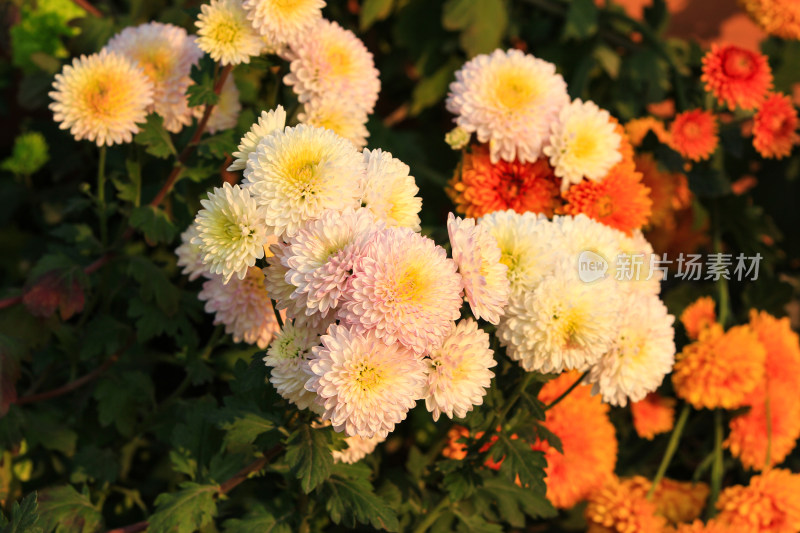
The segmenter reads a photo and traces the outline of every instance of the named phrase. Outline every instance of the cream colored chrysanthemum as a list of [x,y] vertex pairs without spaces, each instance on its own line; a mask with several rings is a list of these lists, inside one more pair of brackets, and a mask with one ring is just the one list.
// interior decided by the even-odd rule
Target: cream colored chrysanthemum
[[547,142],[552,124],[556,121],[561,108],[569,103],[565,82],[557,72],[554,65],[513,48],[507,51],[496,50],[490,55],[479,55],[468,62],[456,74],[456,81],[451,84],[446,103],[447,109],[456,116],[455,123],[468,133],[475,133],[479,142],[489,143],[492,163],[498,160],[532,162],[539,158],[542,148]]
[[528,213],[521,214],[510,210],[494,212],[479,219],[478,225],[487,229],[497,242],[501,253],[500,262],[508,267],[507,274],[510,285],[511,295],[521,295],[529,292],[546,276],[551,272],[560,245],[559,236],[545,216]]
[[557,177],[562,178],[561,191],[565,192],[572,184],[579,183],[585,178],[595,181],[599,181],[606,176],[611,168],[623,158],[620,152],[621,136],[616,131],[616,125],[611,120],[610,114],[590,101],[585,102],[577,99],[561,110],[557,121],[552,124],[549,140],[549,145],[544,148],[543,153],[548,157]]
[[585,370],[596,362],[609,348],[616,335],[619,309],[619,297],[614,284],[608,283],[585,284],[575,277],[573,262],[561,261],[554,270],[553,274],[541,281],[533,291],[512,296],[497,330],[497,336],[511,358],[519,362],[526,371],[555,372],[574,369]]
[[645,294],[659,295],[661,288],[661,283],[665,275],[664,268],[667,263],[661,263],[661,257],[655,253],[651,245],[640,230],[635,230],[632,236],[620,235],[619,243],[620,251],[615,262],[615,266],[621,267],[621,260],[632,266],[638,264],[642,265],[638,273],[634,267],[629,277],[626,272],[624,280],[620,282],[621,288],[627,292]]
[[359,184],[365,174],[365,165],[362,156],[350,142],[331,131],[306,125],[300,125],[269,135],[259,143],[255,152],[250,154],[248,163],[244,173],[244,186],[248,188],[260,206],[265,208],[265,221],[271,232],[279,236],[293,236],[305,221],[318,218],[327,209],[341,210],[359,205]]
[[468,218],[463,220],[449,213],[447,223],[452,256],[458,267],[463,280],[466,296],[473,314],[477,318],[483,318],[489,322],[496,325],[503,313],[509,297],[510,287],[507,274],[508,266],[501,262],[501,252],[496,240],[489,232],[485,226],[476,226],[474,219]]
[[321,338],[322,346],[312,348],[313,355],[309,365],[312,375],[305,387],[319,396],[318,401],[324,408],[323,420],[330,420],[336,431],[343,431],[349,436],[371,438],[375,436],[386,437],[421,397],[426,377],[426,364],[400,343],[386,344],[376,336],[374,330],[358,333],[353,329],[333,324]]
[[629,295],[624,299],[619,327],[610,350],[592,367],[588,380],[593,384],[593,393],[601,393],[604,401],[613,405],[625,406],[628,400],[635,402],[641,400],[650,392],[655,391],[672,368],[675,356],[674,332],[673,327],[674,317],[668,314],[666,307],[656,295],[643,293]]
[[191,123],[192,115],[186,95],[187,89],[192,82],[190,75],[192,66],[197,64],[204,52],[196,45],[195,36],[189,36],[184,29],[170,24],[152,22],[133,27],[127,27],[109,40],[106,49],[120,53],[139,65],[154,85],[153,105],[147,111],[153,111],[164,118],[164,127],[171,132],[177,132]]
[[198,235],[191,241],[200,247],[204,262],[211,273],[221,275],[227,284],[234,273],[242,280],[247,273],[249,268],[255,265],[256,260],[264,257],[264,244],[267,240],[267,235],[263,220],[263,210],[259,209],[247,190],[225,182],[222,188],[216,188],[200,203],[203,207],[195,219]]
[[[237,125],[239,114],[242,108],[239,96],[239,92],[232,75],[225,80],[222,86],[217,104],[213,107],[206,126],[206,131],[211,134],[230,129]],[[205,109],[204,105],[192,108],[195,117],[199,119],[203,116]]]
[[193,242],[199,235],[198,229],[196,225],[192,224],[181,234],[181,245],[176,248],[175,252],[178,258],[176,266],[183,267],[182,273],[188,276],[191,282],[202,275],[207,275],[211,274],[208,268],[203,261],[203,255],[201,247],[197,242]]
[[54,113],[54,120],[59,123],[61,129],[69,129],[76,140],[88,139],[100,146],[131,142],[133,134],[139,131],[137,123],[144,123],[148,107],[152,104],[153,86],[141,69],[119,54],[102,51],[101,53],[75,58],[71,65],[66,65],[60,74],[56,74],[52,92],[48,95],[54,100],[49,107]]
[[232,156],[236,160],[226,169],[229,171],[245,170],[248,161],[249,155],[255,152],[257,146],[262,139],[276,131],[281,131],[285,128],[286,122],[286,113],[282,105],[278,105],[275,109],[268,111],[262,111],[258,121],[252,125],[251,129],[241,138],[237,151],[233,152]]
[[303,225],[297,234],[288,241],[289,245],[283,260],[288,269],[286,280],[297,288],[291,298],[300,297],[305,300],[307,316],[319,311],[324,317],[329,310],[335,308],[347,287],[354,264],[362,255],[366,246],[374,232],[383,227],[367,209],[349,210],[343,211],[326,211],[319,219],[310,221]]
[[357,331],[373,330],[377,337],[387,343],[399,342],[421,355],[438,347],[449,332],[453,321],[459,318],[462,301],[462,284],[455,262],[447,258],[445,250],[430,239],[405,228],[387,228],[374,234],[361,259],[355,263],[349,289],[345,293],[338,315],[345,324],[356,326]]
[[305,384],[311,376],[308,366],[312,348],[320,344],[319,336],[313,329],[296,325],[292,323],[287,323],[270,344],[267,355],[263,360],[270,369],[270,376],[269,380],[281,396],[301,409],[309,408],[319,414],[321,410],[319,405],[315,402],[316,394],[305,389]]
[[490,369],[496,365],[490,345],[489,335],[483,330],[479,328],[477,322],[471,319],[466,319],[460,321],[446,338],[442,346],[432,352],[426,360],[430,367],[425,392],[426,407],[436,422],[442,413],[451,418],[457,417],[462,418],[477,405],[481,405],[486,391],[490,386],[494,374]]
[[197,298],[206,302],[204,311],[215,314],[214,324],[224,324],[226,333],[231,334],[235,342],[243,342],[256,345],[263,350],[267,347],[274,334],[278,332],[279,328],[269,297],[264,285],[264,274],[256,267],[250,267],[243,278],[232,278],[227,284],[223,277],[216,275],[204,282],[203,287]]
[[340,450],[334,450],[332,453],[335,464],[340,462],[350,464],[356,463],[374,451],[378,444],[384,441],[386,437],[381,437],[379,434],[371,438],[363,438],[358,436],[354,436],[345,438],[346,449]]
[[366,125],[369,113],[351,100],[342,98],[340,94],[332,93],[320,98],[314,98],[304,104],[304,112],[298,114],[298,120],[302,123],[331,130],[342,137],[351,141],[356,147],[360,149],[366,146],[369,135]]
[[242,6],[241,0],[213,0],[208,4],[201,5],[201,11],[195,24],[198,29],[197,45],[213,59],[223,65],[234,65],[250,62],[250,57],[259,55],[264,47],[264,43],[261,36],[253,27],[247,17],[247,13]]
[[[558,243],[559,255],[568,259],[574,266],[573,271],[578,274],[578,261],[582,253],[587,251],[601,256],[608,264],[607,276],[615,278],[617,274],[618,259],[620,255],[625,253],[623,245],[639,246],[639,242],[634,243],[621,232],[583,214],[574,216],[555,216],[552,221],[553,226],[558,229],[559,236],[555,237]],[[641,271],[646,276],[646,269],[649,265],[643,264]]]
[[321,18],[321,11],[325,4],[325,0],[244,0],[243,5],[254,28],[258,30],[273,46],[280,46],[298,39],[308,38],[313,39],[314,35],[310,31]]
[[366,174],[361,187],[361,204],[371,211],[377,218],[385,222],[389,226],[397,226],[408,227],[417,232],[420,228],[420,220],[419,215],[422,205],[422,199],[416,196],[419,191],[413,176],[409,175],[410,167],[382,149],[368,150],[364,149],[363,153],[366,166]]
[[341,27],[335,22],[321,19],[310,31],[307,37],[292,44],[285,55],[290,64],[290,71],[284,78],[284,83],[293,87],[299,101],[303,103],[316,99],[334,95],[341,100],[345,100],[371,114],[380,92],[379,73],[375,67],[372,55],[354,33]]

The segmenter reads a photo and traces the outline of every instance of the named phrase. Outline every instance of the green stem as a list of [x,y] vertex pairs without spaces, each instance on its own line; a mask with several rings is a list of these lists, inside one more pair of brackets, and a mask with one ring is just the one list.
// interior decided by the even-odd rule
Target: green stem
[[654,493],[661,480],[662,480],[678,446],[681,436],[686,424],[690,410],[689,404],[684,404],[680,414],[670,437],[667,448],[652,483],[647,495],[647,499],[652,499]]
[[284,326],[284,323],[279,310],[278,310],[276,301],[272,299],[270,299],[271,304],[277,321],[279,326],[280,330],[283,330]]
[[524,391],[530,383],[535,378],[535,374],[528,372],[525,376],[518,384],[512,393],[504,408],[500,412],[496,412],[494,416],[484,432],[483,436],[473,445],[474,449],[480,450],[490,437],[495,431],[497,426],[501,424],[505,419],[508,413],[514,406],[518,402]]
[[428,513],[419,525],[414,529],[413,533],[423,533],[428,530],[440,516],[443,510],[450,504],[448,496],[444,496],[436,506],[431,510]]
[[715,438],[714,457],[711,473],[710,493],[706,515],[707,519],[713,518],[716,513],[715,505],[720,493],[724,471],[722,443],[723,439],[723,411],[717,408],[714,412],[714,434]]
[[99,149],[99,156],[97,180],[97,189],[98,215],[100,224],[101,240],[104,248],[106,247],[108,238],[106,214],[106,203],[105,198],[106,178],[105,174],[107,145],[102,145]]
[[568,389],[552,402],[543,409],[547,411],[554,407],[569,395],[573,390],[577,388],[588,375],[590,371],[587,371],[579,377]]
[[[716,282],[718,294],[719,314],[719,323],[724,329],[730,315],[730,297],[728,284],[728,280],[721,276]],[[721,234],[721,223],[718,202],[715,201],[712,208],[713,240],[713,248],[715,253],[722,253],[723,249]]]
[[712,453],[708,454],[701,462],[695,470],[692,477],[692,482],[697,483],[701,478],[705,472],[711,465],[714,459],[714,454],[712,450]]

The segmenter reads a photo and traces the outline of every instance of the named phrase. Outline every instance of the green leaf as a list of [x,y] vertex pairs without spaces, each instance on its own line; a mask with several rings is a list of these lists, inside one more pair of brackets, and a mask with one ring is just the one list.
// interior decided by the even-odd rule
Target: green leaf
[[189,86],[187,91],[188,99],[188,103],[190,107],[200,106],[209,104],[216,105],[219,100],[219,95],[214,92],[214,82],[213,73],[216,67],[214,62],[210,57],[205,55],[198,64],[192,67],[191,76],[195,83]]
[[653,0],[651,4],[645,7],[643,12],[645,22],[658,33],[665,29],[668,25],[669,19],[669,14],[668,7],[665,0]]
[[49,159],[48,146],[45,138],[40,132],[27,132],[16,137],[11,154],[9,157],[2,161],[0,168],[20,176],[28,176],[33,174],[43,167]]
[[598,45],[591,54],[597,62],[612,80],[618,77],[621,65],[621,59],[618,53],[606,45]]
[[286,460],[293,474],[300,480],[302,489],[306,493],[310,492],[330,476],[333,463],[331,448],[332,440],[330,434],[330,428],[313,429],[308,425],[302,425],[292,434],[287,443],[286,452]]
[[530,489],[520,487],[511,481],[496,477],[492,477],[484,480],[483,484],[478,490],[479,497],[497,507],[498,515],[515,527],[524,527],[526,515],[534,519],[552,518],[558,514],[556,510],[544,495]]
[[593,0],[574,0],[569,3],[569,8],[566,19],[563,32],[562,39],[576,39],[580,40],[585,39],[595,34],[598,29],[598,10]]
[[483,53],[488,53],[500,46],[508,23],[508,10],[504,0],[447,0],[443,9],[442,24],[447,30],[461,31],[459,41],[462,48],[470,57]]
[[546,461],[542,452],[532,450],[530,444],[522,439],[511,439],[507,434],[500,432],[498,436],[498,440],[494,443],[490,451],[493,460],[498,461],[505,456],[499,472],[512,482],[518,477],[523,486],[527,486],[544,494],[546,487],[544,483]]
[[111,375],[102,379],[97,385],[94,392],[94,397],[98,404],[99,421],[102,426],[107,427],[113,423],[119,432],[123,435],[128,436],[132,434],[138,417],[149,404],[155,404],[155,392],[153,383],[150,377],[142,372],[136,371],[128,371],[122,376]]
[[127,179],[124,177],[115,177],[112,180],[117,190],[117,198],[124,202],[132,203],[135,207],[139,207],[141,196],[141,165],[138,160],[128,159],[125,162]]
[[455,509],[454,513],[458,518],[461,523],[461,527],[457,530],[468,533],[502,533],[503,529],[501,525],[488,522],[477,513],[468,515]]
[[337,464],[336,469],[336,474],[325,482],[323,498],[326,503],[326,508],[333,522],[353,529],[357,523],[368,523],[377,528],[389,531],[399,531],[399,523],[395,512],[379,497],[375,494],[372,486],[365,476],[369,469],[360,469],[351,465]]
[[141,256],[136,256],[129,258],[128,273],[137,281],[142,299],[148,302],[153,301],[161,309],[168,314],[173,314],[178,310],[180,299],[180,291],[169,280],[162,269],[145,257]]
[[394,4],[394,0],[365,0],[362,4],[359,19],[359,26],[362,31],[366,30],[370,27],[377,21],[386,19],[391,13]]
[[453,57],[444,65],[435,71],[432,75],[422,78],[414,88],[412,95],[411,106],[409,111],[411,115],[418,115],[421,111],[438,103],[443,99],[447,92],[450,83],[454,78],[454,72],[463,64],[459,58]]
[[31,446],[35,446],[40,445],[49,450],[54,450],[62,453],[67,456],[72,456],[75,452],[78,436],[76,432],[68,428],[55,412],[51,412],[33,411],[28,414],[27,419],[26,436]]
[[226,433],[224,439],[225,446],[229,449],[239,449],[253,443],[258,436],[275,428],[275,424],[270,420],[256,413],[250,412],[233,414],[233,420],[222,422],[220,426]]
[[[37,493],[34,491],[24,498],[21,503],[15,502],[11,509],[10,520],[3,524],[3,528],[0,533],[42,533],[42,528],[39,524],[39,519],[37,497]],[[2,520],[2,515],[0,512],[0,520]]]
[[277,517],[267,509],[260,505],[256,505],[243,519],[232,519],[225,521],[223,525],[225,533],[250,533],[254,532],[265,533],[290,533],[293,531],[287,522],[293,513],[293,510],[287,510],[281,515]]
[[175,226],[164,211],[157,207],[147,205],[134,208],[130,217],[130,225],[135,228],[141,230],[144,234],[147,240],[156,243],[162,242],[168,244],[174,240],[178,232]]
[[471,464],[465,463],[463,466],[446,474],[442,482],[443,486],[448,493],[452,501],[458,501],[470,497],[482,482],[482,478]]
[[102,515],[90,500],[87,492],[79,493],[70,485],[43,489],[39,496],[39,502],[40,524],[45,532],[55,531],[55,533],[94,533],[101,528],[103,521]]
[[[224,160],[226,156],[236,150],[239,139],[234,137],[234,130],[226,130],[226,131],[204,138],[198,145],[198,153],[203,157],[217,160]],[[219,161],[215,162],[219,165]]]
[[159,158],[166,158],[172,155],[176,157],[177,153],[169,133],[164,127],[162,117],[153,113],[146,118],[146,123],[141,126],[140,131],[133,139],[136,143],[144,146],[147,153]]
[[180,489],[177,493],[165,493],[158,496],[155,501],[157,508],[155,513],[150,517],[147,532],[152,533],[193,533],[211,523],[217,512],[216,502],[215,498],[219,492],[219,487],[215,485],[203,485],[191,482],[186,482],[179,485]]

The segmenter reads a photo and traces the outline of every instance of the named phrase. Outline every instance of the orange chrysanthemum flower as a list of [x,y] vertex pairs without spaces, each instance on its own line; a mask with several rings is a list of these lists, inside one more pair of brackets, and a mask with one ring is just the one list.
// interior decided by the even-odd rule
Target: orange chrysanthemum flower
[[616,166],[628,166],[633,167],[634,149],[632,144],[625,129],[614,116],[610,116],[610,121],[615,124],[615,132],[620,136],[621,140],[619,148],[618,147],[619,152],[622,156],[622,160]]
[[800,39],[800,4],[795,0],[740,0],[752,18],[768,33],[786,39]]
[[652,201],[649,195],[650,189],[642,184],[642,174],[636,171],[633,165],[623,165],[617,164],[602,181],[585,180],[569,188],[563,195],[566,202],[562,212],[571,215],[584,214],[606,225],[624,232],[629,235],[646,224],[651,213]]
[[763,311],[750,310],[750,325],[766,350],[765,375],[770,387],[781,387],[785,390],[795,390],[800,391],[800,337],[792,330],[790,322],[787,317],[779,319]]
[[721,523],[717,520],[712,520],[704,524],[701,520],[696,520],[690,524],[680,524],[675,531],[675,533],[742,533],[726,524]]
[[[617,454],[617,441],[614,427],[608,417],[609,405],[603,404],[600,396],[591,396],[591,387],[581,385],[546,413],[546,420],[543,425],[561,439],[563,454],[545,441],[537,441],[532,448],[544,452],[547,462],[546,473],[547,497],[556,508],[569,508],[584,500],[594,491],[602,487],[613,475]],[[581,375],[577,372],[567,372],[545,385],[539,393],[539,399],[548,405],[569,388]]]
[[772,73],[766,57],[762,54],[732,45],[719,46],[713,43],[711,49],[703,58],[703,75],[701,79],[705,84],[706,90],[710,92],[716,97],[720,104],[724,103],[731,109],[738,107],[747,110],[752,110],[759,106],[772,86]]
[[756,149],[763,157],[780,159],[790,154],[794,145],[800,142],[800,137],[796,132],[798,124],[798,115],[789,96],[778,93],[773,93],[767,97],[754,117],[753,126],[753,144]]
[[711,327],[701,332],[698,341],[688,345],[677,356],[672,378],[676,394],[698,409],[705,408],[713,409],[718,408],[733,409],[743,405],[748,395],[756,388],[763,378],[764,374],[765,349],[749,326],[736,326],[724,333],[720,324],[713,324]]
[[586,533],[610,533],[659,532],[663,531],[667,524],[665,519],[657,514],[657,508],[655,503],[646,499],[646,491],[642,489],[642,479],[633,478],[621,480],[614,478],[591,496],[585,514],[588,528]]
[[520,213],[526,212],[543,213],[551,217],[558,204],[560,180],[556,179],[552,168],[545,157],[533,163],[509,162],[502,160],[495,164],[491,162],[488,148],[484,145],[473,146],[471,153],[465,152],[460,168],[451,180],[447,192],[456,206],[456,211],[474,219],[492,212],[512,209]]
[[656,393],[649,393],[643,400],[631,403],[631,410],[634,428],[637,434],[642,438],[652,440],[656,435],[670,431],[674,427],[675,405],[676,402],[674,398],[663,397]]
[[665,144],[669,144],[670,136],[662,121],[654,117],[643,117],[628,121],[625,125],[625,130],[633,146],[639,147],[648,133],[652,131],[661,143]]
[[463,442],[459,442],[465,437],[469,437],[469,431],[465,426],[455,425],[448,430],[448,442],[442,451],[442,455],[447,458],[457,460],[463,460],[467,454],[467,445]]
[[[704,483],[683,482],[666,478],[663,478],[654,492],[652,501],[656,504],[656,513],[664,518],[672,525],[686,522],[690,522],[698,518],[704,509],[709,493],[709,486]],[[646,495],[652,485],[651,481],[641,476],[636,476],[627,480],[641,494]]]
[[670,146],[685,158],[695,161],[707,160],[715,150],[718,144],[718,124],[714,115],[710,112],[698,109],[678,114],[670,126]]
[[650,189],[650,197],[652,201],[651,215],[649,221],[649,226],[670,230],[674,230],[676,223],[674,215],[676,211],[690,206],[692,197],[685,174],[668,172],[661,169],[653,156],[647,153],[636,154],[635,161],[636,168],[642,175],[642,183]]
[[706,296],[698,299],[686,307],[680,316],[680,320],[684,327],[689,338],[693,340],[697,340],[701,332],[709,327],[716,322],[715,303],[711,297]]
[[794,474],[788,470],[774,469],[760,475],[754,476],[747,487],[735,486],[727,488],[721,493],[716,506],[720,512],[715,520],[730,526],[738,531],[751,533],[795,533],[800,530],[800,474]]

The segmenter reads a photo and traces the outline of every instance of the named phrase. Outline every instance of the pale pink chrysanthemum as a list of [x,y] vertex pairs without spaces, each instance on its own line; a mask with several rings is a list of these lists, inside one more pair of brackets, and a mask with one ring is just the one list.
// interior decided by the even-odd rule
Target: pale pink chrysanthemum
[[71,65],[65,65],[61,73],[56,74],[52,92],[48,94],[53,100],[49,107],[54,113],[54,120],[59,123],[61,129],[69,129],[76,140],[88,139],[100,146],[132,142],[132,135],[139,132],[137,124],[145,122],[147,111],[153,100],[153,85],[138,66],[122,55],[105,51],[96,54],[75,58]]
[[449,332],[453,321],[459,318],[462,301],[462,284],[455,262],[447,258],[445,250],[429,239],[406,228],[387,228],[374,234],[362,257],[355,263],[349,289],[345,294],[338,315],[344,323],[355,326],[357,331],[373,330],[376,336],[387,343],[399,342],[421,355],[438,347]]
[[341,27],[336,22],[320,19],[306,37],[292,44],[285,55],[290,64],[290,71],[284,78],[284,83],[291,86],[298,96],[298,100],[303,103],[332,94],[351,102],[371,114],[381,88],[378,71],[374,65],[373,57],[364,44],[354,33]]
[[515,49],[506,51],[496,50],[491,55],[481,54],[467,62],[456,74],[456,81],[450,84],[450,90],[446,102],[447,109],[456,116],[455,123],[468,133],[475,133],[479,142],[489,144],[491,160],[496,163],[499,159],[510,161],[533,162],[539,158],[543,147],[548,141],[551,125],[555,122],[562,107],[569,103],[565,80],[556,72],[555,65]]
[[303,107],[303,112],[298,114],[298,120],[302,123],[331,130],[351,142],[360,149],[366,146],[369,135],[366,125],[369,113],[354,101],[347,98],[343,99],[339,94],[333,93],[313,98],[305,103]]
[[363,153],[366,166],[366,172],[361,189],[361,204],[371,211],[377,218],[385,222],[387,226],[399,226],[408,227],[416,231],[420,231],[420,219],[419,215],[422,205],[422,199],[416,195],[419,191],[413,176],[409,175],[410,167],[387,152],[380,149],[371,150],[365,149]]
[[493,324],[497,325],[509,298],[510,286],[507,275],[508,265],[501,263],[501,252],[496,239],[491,235],[486,227],[476,225],[475,220],[470,218],[462,219],[449,212],[447,224],[452,256],[457,265],[463,281],[467,299],[475,317],[484,319]]
[[330,326],[327,333],[321,337],[322,346],[313,348],[309,365],[312,375],[305,387],[319,396],[318,401],[324,407],[323,420],[330,420],[336,431],[344,431],[347,435],[368,438],[376,436],[386,437],[398,423],[405,419],[407,413],[421,396],[426,378],[426,364],[400,343],[387,344],[377,337],[374,330],[359,333],[352,328],[334,324]]
[[477,405],[481,405],[486,391],[490,386],[494,374],[490,369],[496,365],[490,345],[489,335],[483,330],[479,328],[477,322],[471,319],[460,320],[445,339],[443,345],[432,352],[426,360],[430,365],[425,393],[426,407],[436,422],[442,413],[451,418],[457,417],[462,418]]
[[251,267],[242,279],[234,277],[227,284],[222,276],[215,276],[204,282],[203,287],[197,298],[205,302],[205,312],[215,313],[214,324],[224,324],[226,333],[231,334],[235,342],[244,342],[265,349],[279,328],[269,297],[264,285],[264,274],[256,267]]
[[137,26],[126,28],[111,38],[105,48],[123,55],[139,65],[154,85],[153,105],[147,111],[153,111],[164,118],[164,127],[171,132],[177,132],[191,123],[192,112],[188,105],[186,92],[192,81],[190,77],[192,66],[197,64],[204,52],[196,45],[195,36],[189,36],[184,29],[174,25],[155,22],[151,22]]
[[250,62],[250,57],[259,55],[264,47],[264,43],[261,36],[252,26],[242,5],[241,0],[211,0],[210,4],[203,4],[195,25],[198,29],[197,45],[223,66]]
[[318,312],[324,316],[339,304],[339,300],[346,289],[355,261],[360,258],[373,233],[383,227],[368,210],[361,208],[357,210],[349,209],[342,211],[326,211],[319,219],[307,222],[294,237],[289,240],[284,260],[288,270],[285,280],[296,287],[292,299],[304,294],[307,315]]
[[313,34],[309,32],[321,18],[321,11],[325,4],[325,0],[244,0],[243,5],[254,28],[274,47],[279,47],[303,38],[313,38]]
[[[242,108],[239,96],[239,92],[232,75],[229,75],[222,86],[217,104],[213,107],[206,126],[206,131],[211,134],[230,129],[237,125],[239,115]],[[195,117],[199,119],[203,116],[205,109],[204,105],[192,108]]]
[[263,360],[270,369],[270,376],[269,380],[281,396],[301,409],[309,408],[318,414],[322,411],[316,401],[316,394],[306,389],[305,384],[311,375],[308,365],[312,348],[319,345],[319,334],[313,329],[297,325],[290,322],[285,324],[283,328],[274,338]]
[[201,276],[211,274],[208,268],[203,261],[203,255],[201,247],[198,243],[193,241],[199,234],[197,226],[192,223],[181,235],[181,245],[176,248],[175,252],[178,258],[177,262],[177,266],[182,267],[182,273],[188,276],[191,282]]
[[235,160],[227,169],[228,171],[245,170],[248,161],[249,155],[255,151],[258,144],[262,139],[276,131],[281,131],[285,128],[286,122],[286,112],[282,105],[278,105],[275,109],[268,111],[262,111],[258,121],[252,125],[250,130],[241,138],[237,151],[233,152],[232,156]]
[[335,450],[332,452],[334,463],[340,463],[352,464],[359,461],[374,451],[378,444],[382,443],[386,438],[379,435],[369,438],[363,438],[358,436],[354,436],[345,438],[346,449],[340,450]]

